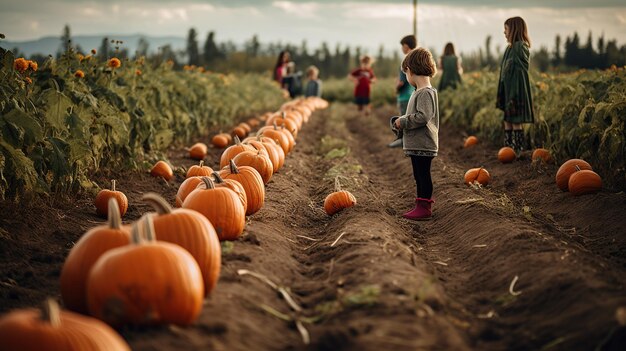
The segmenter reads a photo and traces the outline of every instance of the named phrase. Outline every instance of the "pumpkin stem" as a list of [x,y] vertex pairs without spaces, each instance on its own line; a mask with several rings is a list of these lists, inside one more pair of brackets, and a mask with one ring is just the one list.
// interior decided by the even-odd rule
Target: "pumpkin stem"
[[283,110],[281,113],[281,118],[284,118],[282,119],[286,118],[286,111]]
[[241,144],[241,141],[237,135],[235,135],[233,139],[235,143],[235,145],[237,145]]
[[224,183],[224,179],[216,172],[215,172],[211,175],[213,175],[215,179],[215,183],[222,184],[220,183]]
[[112,180],[111,182],[112,184],[112,189],[111,189],[114,193],[116,190],[116,180]]
[[278,128],[276,123],[274,120],[273,124],[274,130],[278,130]]
[[60,308],[56,300],[52,298],[47,298],[43,305],[41,312],[41,320],[47,322],[54,328],[60,327],[61,323],[60,312],[61,314]]
[[204,160],[200,160],[199,165],[199,166],[201,169],[204,165]]
[[577,165],[575,165],[576,172],[577,171],[581,171],[580,167]]
[[144,194],[141,198],[141,200],[147,203],[160,215],[168,214],[172,212],[172,207],[168,204],[166,200],[158,194],[151,192]]
[[236,165],[232,159],[230,161],[229,159],[230,173],[233,174],[238,174],[239,172],[239,171]]
[[150,242],[155,241],[156,241],[155,232],[154,222],[153,218],[154,214],[147,214],[143,217],[145,217],[144,222],[144,233],[146,240]]
[[341,191],[341,185],[339,181],[339,176],[336,176],[335,179],[335,191]]
[[138,245],[143,241],[141,232],[139,228],[141,224],[140,225],[140,221],[136,221],[138,222],[133,223],[131,230],[131,241],[133,244]]
[[108,202],[108,224],[109,228],[118,230],[121,226],[120,210],[116,199],[114,198],[110,198]]
[[204,183],[206,187],[206,189],[214,189],[215,187],[214,183],[209,177],[204,176],[201,178]]

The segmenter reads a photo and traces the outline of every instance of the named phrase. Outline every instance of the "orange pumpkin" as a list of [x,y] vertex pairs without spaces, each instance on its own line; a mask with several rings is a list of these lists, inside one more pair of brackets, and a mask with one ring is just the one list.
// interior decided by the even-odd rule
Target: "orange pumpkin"
[[296,144],[295,139],[291,131],[288,130],[284,124],[280,126],[279,130],[283,132],[286,135],[289,142],[289,152],[291,152],[295,146]]
[[202,143],[199,142],[191,146],[189,150],[189,154],[190,158],[198,160],[201,160],[205,158],[208,151],[208,148],[206,144]]
[[253,151],[246,151],[239,154],[233,158],[233,162],[238,166],[248,166],[252,167],[258,171],[262,178],[264,182],[264,184],[268,184],[272,177],[273,173],[273,166],[268,156],[262,154],[260,149]]
[[177,192],[175,200],[175,207],[181,207],[185,199],[191,192],[195,190],[198,184],[202,183],[202,176],[193,176],[195,177],[190,177],[186,179],[181,184]]
[[245,138],[247,134],[247,131],[242,127],[238,126],[234,128],[233,129],[231,133],[233,136],[234,137],[238,137],[241,139]]
[[250,146],[242,143],[237,135],[234,139],[235,144],[227,148],[222,154],[220,160],[220,168],[225,167],[229,162],[233,158],[240,153],[246,151],[252,151],[255,149]]
[[573,173],[577,171],[577,167],[581,170],[592,170],[591,165],[585,161],[581,159],[570,159],[561,165],[556,174],[556,183],[559,188],[563,191],[568,191],[568,185],[570,177]]
[[201,160],[198,165],[194,165],[189,168],[187,172],[186,177],[187,178],[198,176],[210,176],[214,172],[212,168],[204,165],[204,161]]
[[191,209],[199,212],[207,218],[213,225],[216,230],[220,240],[236,240],[243,232],[245,225],[245,215],[246,211],[238,195],[233,191],[225,187],[215,187],[213,182],[207,176],[202,179],[206,185],[206,189],[197,189],[190,193],[183,203],[183,208]]
[[261,127],[257,133],[270,138],[276,142],[283,150],[286,156],[290,152],[290,145],[289,140],[287,136],[284,132],[280,131],[276,125],[272,126]]
[[188,251],[197,262],[203,277],[205,295],[209,294],[217,284],[221,265],[221,246],[216,232],[212,224],[198,212],[186,209],[172,209],[162,197],[154,193],[143,194],[142,200],[150,205],[159,214],[153,218],[155,234],[157,240],[169,242],[180,246]]
[[108,212],[108,223],[91,229],[84,234],[80,238],[70,251],[61,270],[60,281],[61,296],[66,307],[74,311],[81,313],[87,313],[87,298],[86,294],[87,280],[89,272],[98,259],[106,252],[112,249],[124,246],[129,243],[129,233],[121,227],[121,221],[117,204],[116,199],[109,199]]
[[498,155],[498,160],[503,163],[509,163],[513,162],[516,158],[517,157],[514,150],[510,147],[503,147],[499,150]]
[[264,144],[265,146],[273,148],[276,152],[278,156],[278,169],[281,169],[284,165],[286,156],[281,146],[277,144],[274,140],[268,137],[265,137],[261,136],[261,140]]
[[[233,179],[225,179],[220,176],[218,172],[213,174],[214,184],[215,187],[224,187],[228,188],[232,190],[237,194],[239,199],[240,199],[245,210],[247,210],[247,198],[245,190],[241,184],[237,181]],[[198,184],[197,189],[207,189],[207,183],[203,179],[202,183]]]
[[490,180],[490,175],[488,171],[481,167],[479,168],[473,168],[467,171],[464,176],[464,180],[467,185],[471,184],[476,182],[484,186],[488,184]]
[[78,351],[82,350],[99,351],[130,351],[131,349],[124,339],[109,326],[99,320],[68,311],[62,311],[56,301],[48,299],[41,310],[31,308],[12,311],[0,318],[0,337],[2,350],[39,351],[43,350],[50,351]]
[[284,118],[281,116],[282,117],[277,117],[272,119],[272,124],[270,124],[271,127],[274,123],[278,126],[280,126],[285,125],[286,129],[290,131],[293,135],[294,138],[297,138],[297,134],[299,129],[297,122],[293,119],[288,118]]
[[257,150],[263,150],[261,153],[265,154],[270,160],[272,164],[273,168],[273,173],[279,170],[278,169],[280,161],[279,159],[279,155],[276,149],[276,144],[272,145],[264,143],[259,140],[262,139],[257,137],[257,139],[249,141],[248,144],[253,147]]
[[154,229],[153,214],[147,214],[133,224],[131,244],[108,251],[97,261],[89,274],[87,285],[87,295],[90,314],[114,326],[129,324],[138,325],[171,324],[186,326],[194,322],[201,311],[204,294],[204,286],[202,274],[194,257],[179,245],[154,240]]
[[128,201],[126,195],[122,192],[116,190],[116,180],[111,180],[111,190],[105,189],[101,190],[97,195],[94,202],[96,209],[97,214],[102,217],[107,216],[108,212],[108,207],[109,199],[113,198],[116,200],[120,213],[118,214],[122,217],[124,216],[127,210],[128,206]]
[[552,160],[550,153],[547,149],[542,148],[538,148],[533,151],[531,158],[532,161],[540,160],[545,163],[550,163]]
[[580,195],[598,192],[602,190],[602,182],[601,178],[598,174],[591,170],[580,170],[580,167],[577,167],[578,170],[571,175],[568,182],[568,186],[569,192],[575,195]]
[[251,215],[257,212],[261,209],[264,203],[265,192],[265,188],[262,177],[254,168],[247,166],[243,166],[239,167],[231,160],[228,166],[218,172],[222,178],[235,180],[241,184],[245,191],[246,197],[246,215]]
[[246,123],[252,128],[255,128],[259,126],[260,125],[260,121],[258,119],[254,118],[249,118]]
[[353,207],[356,203],[356,198],[349,192],[344,190],[340,190],[332,193],[327,196],[324,201],[324,210],[328,215],[332,215],[346,208]]
[[478,142],[478,138],[474,136],[470,136],[465,140],[464,145],[465,149],[466,148],[476,145]]
[[250,133],[252,130],[251,126],[248,124],[244,122],[242,122],[237,126],[242,128],[246,131],[246,135]]
[[214,136],[213,137],[211,141],[213,146],[217,148],[225,148],[230,142],[228,138],[230,135],[222,133],[221,133]]
[[171,167],[166,162],[162,161],[158,161],[153,167],[150,172],[151,175],[155,177],[161,177],[167,181],[171,180],[173,177],[173,172]]

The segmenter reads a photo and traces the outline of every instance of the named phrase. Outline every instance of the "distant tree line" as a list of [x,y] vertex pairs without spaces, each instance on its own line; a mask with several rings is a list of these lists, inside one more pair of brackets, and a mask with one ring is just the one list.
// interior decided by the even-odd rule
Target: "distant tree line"
[[[336,77],[345,77],[351,70],[359,65],[359,58],[364,54],[370,55],[375,61],[373,68],[378,76],[395,76],[398,72],[400,60],[400,44],[395,45],[390,56],[381,45],[376,53],[371,53],[358,46],[354,47],[338,44],[333,49],[324,41],[318,48],[310,49],[305,39],[298,45],[279,42],[261,43],[257,34],[240,46],[231,41],[218,42],[214,31],[209,32],[201,46],[198,32],[192,27],[188,33],[184,50],[174,50],[171,45],[165,45],[157,48],[156,52],[150,50],[148,39],[140,38],[135,52],[131,54],[121,41],[104,38],[95,55],[105,59],[114,56],[121,58],[147,57],[156,65],[169,60],[174,61],[177,68],[181,68],[185,65],[203,66],[207,70],[226,72],[249,72],[270,73],[281,50],[288,50],[298,70],[304,71],[310,64],[319,67],[321,78]],[[598,38],[594,46],[591,31],[583,45],[577,32],[566,38],[564,44],[558,34],[555,39],[555,45],[552,51],[543,46],[533,52],[531,63],[537,70],[544,72],[549,70],[566,71],[582,68],[591,69],[605,69],[612,65],[621,66],[626,65],[626,45],[618,46],[616,39],[606,40],[604,35]],[[492,48],[491,36],[486,36],[484,46],[473,52],[460,54],[465,71],[498,68],[503,50],[500,45]],[[86,55],[91,53],[78,46],[72,46],[70,29],[67,24],[63,29],[59,51],[55,54],[58,58],[65,52],[72,50]],[[436,59],[442,50],[430,48]],[[30,58],[42,62],[46,57],[35,56]]]

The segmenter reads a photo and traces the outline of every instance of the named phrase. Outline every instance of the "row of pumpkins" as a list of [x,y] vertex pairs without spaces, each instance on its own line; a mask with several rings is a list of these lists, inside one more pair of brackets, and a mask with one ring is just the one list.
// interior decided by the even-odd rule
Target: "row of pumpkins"
[[[594,172],[591,165],[587,162],[581,159],[570,159],[561,165],[556,174],[556,185],[563,191],[568,191],[574,195],[580,195],[597,192],[602,190],[602,181],[600,176]],[[468,169],[464,176],[465,184],[469,184],[478,183],[483,186],[488,184],[490,180],[490,175],[488,171],[482,167]],[[552,157],[549,151],[543,148],[538,148],[533,151],[531,158],[532,162],[539,162],[548,163],[553,161]],[[513,149],[509,147],[502,147],[498,152],[498,160],[503,163],[510,163],[517,159],[517,155]],[[475,146],[478,142],[478,138],[474,136],[470,136],[465,139],[464,148]]]
[[[245,216],[255,214],[264,205],[265,187],[274,173],[283,166],[286,155],[293,149],[298,131],[316,108],[327,108],[328,103],[318,97],[291,101],[282,106],[280,111],[266,116],[266,126],[259,129],[256,136],[241,141],[236,133],[231,146],[224,150],[220,162],[221,171],[215,172],[201,162],[190,168],[176,195],[176,208],[172,208],[165,199],[154,193],[148,193],[141,198],[156,211],[144,215],[131,225],[123,225],[121,219],[128,206],[126,196],[114,188],[101,191],[95,201],[98,214],[107,214],[108,223],[88,230],[70,251],[61,272],[60,283],[63,302],[70,311],[61,310],[55,300],[49,299],[41,309],[14,310],[0,319],[0,338],[4,350],[131,350],[125,341],[109,326],[171,324],[184,326],[193,323],[200,314],[204,299],[217,284],[221,265],[221,240],[235,240],[244,232]],[[329,214],[354,205],[357,201],[346,191],[337,191],[326,198],[325,205]],[[150,172],[169,181],[174,174],[167,163],[159,161]],[[193,147],[189,149],[191,158],[204,158],[208,150],[192,154]]]

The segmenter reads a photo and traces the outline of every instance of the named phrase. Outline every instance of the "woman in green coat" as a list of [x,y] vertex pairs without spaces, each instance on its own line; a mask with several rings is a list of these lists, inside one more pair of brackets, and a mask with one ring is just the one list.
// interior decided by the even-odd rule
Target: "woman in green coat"
[[534,123],[534,117],[532,103],[532,99],[528,72],[530,55],[529,51],[530,43],[526,24],[521,17],[514,17],[506,20],[504,24],[504,33],[508,43],[501,64],[496,107],[504,112],[503,116],[505,136],[504,145],[511,147],[518,153],[523,149],[524,145],[523,123]]
[[447,88],[456,88],[456,86],[462,83],[461,76],[463,72],[461,65],[461,58],[455,55],[455,50],[452,43],[447,43],[445,46],[443,56],[439,60],[438,65],[439,69],[437,69],[443,73],[439,84],[438,91],[440,92]]

